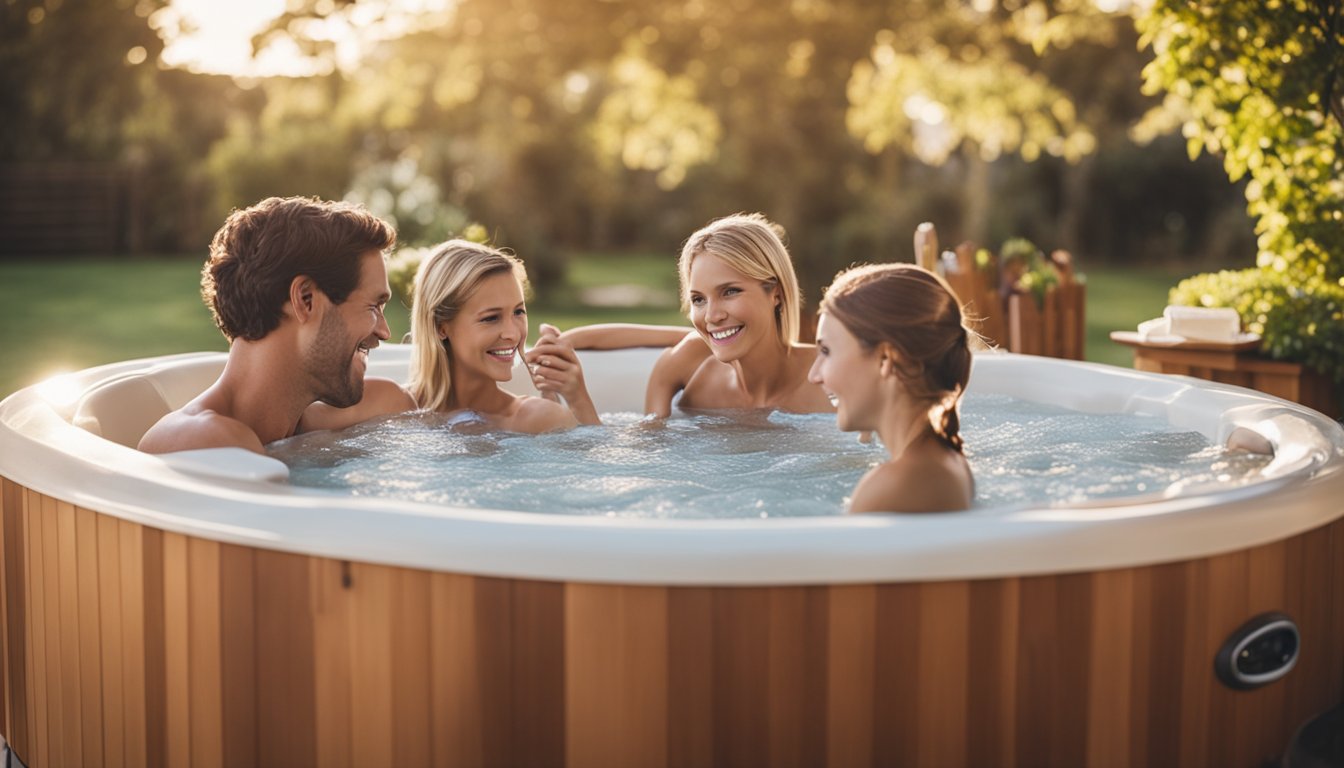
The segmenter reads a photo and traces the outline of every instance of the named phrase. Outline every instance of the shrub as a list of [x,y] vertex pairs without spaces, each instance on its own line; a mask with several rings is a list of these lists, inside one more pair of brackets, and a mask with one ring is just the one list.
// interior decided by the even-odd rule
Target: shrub
[[[389,284],[394,295],[400,298],[406,308],[412,307],[412,294],[415,275],[422,260],[438,246],[421,247],[401,246],[388,260],[387,267]],[[456,237],[479,243],[486,243],[490,235],[482,225],[473,223],[466,226]]]
[[[1000,250],[997,278],[1000,282],[1001,295],[1011,292],[1028,293],[1032,296],[1038,308],[1043,306],[1046,293],[1060,282],[1060,276],[1057,269],[1034,243],[1024,238],[1012,238],[1003,243]],[[983,269],[993,261],[988,256],[981,258],[977,253],[976,264]]]
[[1304,280],[1271,270],[1254,268],[1243,270],[1200,274],[1182,281],[1170,291],[1169,303],[1180,305],[1235,308],[1240,315],[1243,329],[1263,336],[1261,351],[1272,358],[1299,363],[1329,376],[1337,386],[1344,385],[1344,286],[1320,277]]

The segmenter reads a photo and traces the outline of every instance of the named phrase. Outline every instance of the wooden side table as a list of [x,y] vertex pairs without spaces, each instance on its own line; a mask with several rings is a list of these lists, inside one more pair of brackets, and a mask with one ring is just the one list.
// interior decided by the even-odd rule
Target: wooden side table
[[1258,342],[1227,344],[1188,342],[1177,344],[1148,344],[1133,332],[1117,331],[1110,334],[1111,340],[1134,348],[1134,368],[1143,371],[1185,375],[1254,389],[1307,406],[1336,419],[1341,418],[1341,408],[1330,379],[1299,364],[1268,359],[1255,353]]

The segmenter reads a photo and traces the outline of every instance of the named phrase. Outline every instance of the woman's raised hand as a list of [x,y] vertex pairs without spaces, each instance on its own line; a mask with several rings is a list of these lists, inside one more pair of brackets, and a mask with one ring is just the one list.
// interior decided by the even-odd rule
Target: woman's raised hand
[[554,400],[562,397],[581,424],[601,424],[595,408],[587,391],[580,362],[572,345],[560,337],[560,332],[555,326],[543,323],[539,328],[539,337],[535,346],[525,354],[525,358],[535,387],[543,397]]

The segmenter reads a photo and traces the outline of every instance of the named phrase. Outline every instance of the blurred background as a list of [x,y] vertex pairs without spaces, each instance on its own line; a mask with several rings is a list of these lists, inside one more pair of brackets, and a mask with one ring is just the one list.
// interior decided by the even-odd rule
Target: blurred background
[[[208,241],[230,210],[276,194],[357,200],[394,223],[403,246],[427,245],[470,230],[518,252],[533,281],[532,319],[565,326],[596,321],[678,322],[675,259],[682,240],[711,219],[737,211],[761,211],[785,227],[810,308],[836,271],[856,262],[912,260],[912,233],[920,221],[934,222],[945,247],[969,240],[993,249],[1013,236],[1071,252],[1088,285],[1086,358],[1128,366],[1131,352],[1108,341],[1105,333],[1160,314],[1176,281],[1197,271],[1254,265],[1259,247],[1243,181],[1233,183],[1221,158],[1203,154],[1146,67],[1154,61],[1152,36],[1139,33],[1153,4],[1108,0],[420,0],[0,0],[0,279],[0,321],[12,340],[0,373],[0,395],[54,373],[137,356],[226,348],[198,297],[198,275]],[[389,312],[396,336],[406,330],[404,307]]]

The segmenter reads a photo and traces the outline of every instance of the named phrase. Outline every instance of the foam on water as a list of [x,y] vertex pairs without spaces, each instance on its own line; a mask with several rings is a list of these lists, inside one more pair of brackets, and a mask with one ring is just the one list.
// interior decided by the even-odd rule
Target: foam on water
[[[344,431],[302,435],[269,445],[270,453],[290,466],[292,483],[361,496],[392,497],[441,505],[579,515],[693,518],[801,516],[839,514],[857,479],[886,456],[880,445],[860,445],[853,435],[837,431],[834,416],[722,411],[651,422],[629,413],[604,415],[605,425],[534,437],[488,430],[474,414],[405,414],[360,425]],[[1092,500],[1167,493],[1204,482],[1229,485],[1251,482],[1268,458],[1226,452],[1195,432],[1177,431],[1157,418],[1119,414],[1087,414],[997,395],[968,395],[962,407],[963,434],[977,484],[976,506],[1069,504]]]

